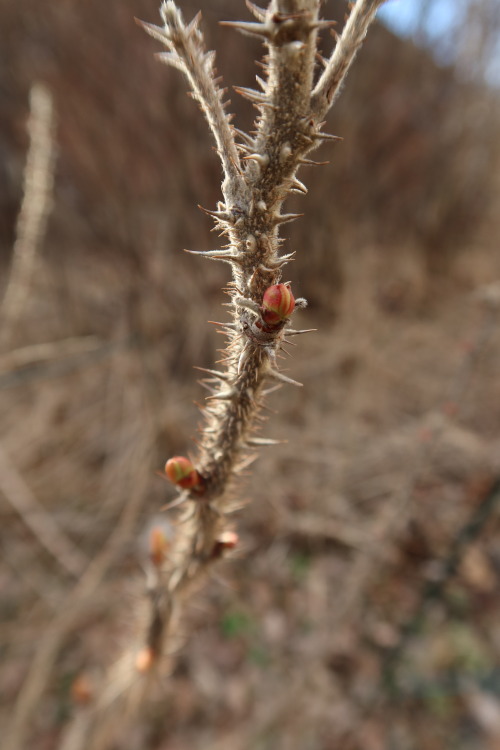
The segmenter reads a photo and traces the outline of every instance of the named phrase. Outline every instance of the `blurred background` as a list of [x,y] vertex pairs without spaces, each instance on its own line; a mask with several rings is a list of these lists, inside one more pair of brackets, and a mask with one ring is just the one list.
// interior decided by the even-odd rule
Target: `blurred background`
[[[316,153],[328,166],[300,171],[310,193],[286,205],[306,214],[286,235],[298,259],[285,270],[296,294],[310,300],[297,325],[319,331],[301,338],[287,371],[306,386],[272,394],[266,435],[288,441],[263,452],[240,493],[248,503],[238,520],[242,548],[188,608],[185,626],[188,639],[158,697],[124,737],[116,726],[113,748],[151,750],[334,750],[500,749],[500,526],[498,504],[500,469],[500,254],[497,249],[500,223],[500,7],[495,0],[389,0],[366,40],[329,119],[329,130],[345,139]],[[156,472],[168,456],[192,450],[203,393],[192,365],[211,367],[223,342],[207,320],[220,320],[228,269],[181,252],[218,247],[209,221],[196,204],[213,208],[220,197],[220,169],[206,125],[180,74],[153,59],[160,46],[136,27],[133,18],[159,23],[157,0],[21,0],[0,0],[0,292],[0,411],[1,617],[0,724],[12,733],[9,750],[66,748],[71,725],[102,680],[106,668],[142,632],[144,542],[151,524],[170,521],[158,512],[171,494]],[[219,20],[250,19],[242,1],[210,0],[202,4],[204,31],[226,85],[253,86],[261,45],[217,25]],[[35,123],[53,135],[40,147],[50,163],[35,244],[21,211],[29,143],[30,91]],[[250,129],[254,113],[249,103],[231,92],[237,127]],[[343,22],[346,4],[326,0],[322,16]],[[201,7],[195,0],[178,2],[188,19]],[[321,46],[326,55],[333,41],[326,33]],[[41,179],[32,168],[30,185]]]

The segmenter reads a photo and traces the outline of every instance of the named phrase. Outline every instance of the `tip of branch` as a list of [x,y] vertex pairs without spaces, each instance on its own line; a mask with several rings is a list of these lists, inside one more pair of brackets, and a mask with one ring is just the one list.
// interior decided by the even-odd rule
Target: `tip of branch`
[[263,22],[266,17],[266,10],[258,6],[249,0],[246,0],[246,5],[249,11],[256,17],[258,21]]
[[140,27],[148,34],[152,37],[158,40],[163,44],[167,44],[170,42],[170,38],[166,29],[162,27],[134,18],[135,23]]

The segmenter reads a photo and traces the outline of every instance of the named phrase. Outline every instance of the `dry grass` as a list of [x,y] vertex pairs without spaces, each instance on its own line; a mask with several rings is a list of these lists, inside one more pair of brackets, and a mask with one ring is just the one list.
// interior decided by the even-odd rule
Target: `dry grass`
[[[498,635],[499,518],[495,510],[438,600],[421,598],[457,536],[500,473],[498,237],[494,101],[454,83],[451,71],[438,71],[417,51],[396,44],[399,63],[381,61],[388,39],[381,30],[353,72],[334,127],[347,141],[325,156],[334,163],[308,180],[312,191],[301,208],[308,216],[290,242],[298,251],[293,284],[312,301],[306,324],[319,332],[300,340],[289,373],[306,384],[299,393],[286,388],[272,397],[268,434],[289,441],[263,454],[241,492],[254,500],[241,514],[242,552],[220,571],[229,585],[212,584],[188,614],[189,645],[136,731],[113,747],[182,750],[186,748],[380,749],[499,746]],[[20,199],[26,144],[27,92],[35,71],[53,92],[59,121],[54,206],[38,268],[14,344],[0,356],[0,436],[3,461],[0,508],[2,527],[1,666],[2,727],[31,690],[39,694],[27,723],[30,747],[62,747],[70,713],[85,710],[85,697],[124,645],[139,636],[143,590],[141,538],[169,494],[155,472],[168,454],[188,448],[198,418],[191,400],[203,397],[191,365],[211,366],[218,338],[206,319],[219,319],[224,269],[206,267],[178,251],[185,246],[200,249],[212,241],[204,219],[191,213],[196,202],[211,206],[219,193],[217,167],[194,105],[155,62],[130,16],[151,17],[157,6],[66,2],[39,4],[0,7],[11,79],[2,81],[9,93],[1,135],[6,157],[2,183],[2,255],[6,269]],[[221,54],[220,67],[236,84],[250,85],[253,69],[239,66],[241,40],[213,28]],[[86,569],[77,577],[42,541],[36,525],[50,517]],[[19,514],[9,477],[15,476],[35,502]],[[425,80],[425,94],[417,101],[413,80]],[[411,621],[416,633],[403,644],[401,631]],[[327,206],[317,196],[331,184],[332,200]],[[392,664],[387,655],[401,644],[405,647]],[[223,3],[213,3],[213,15],[224,17]],[[473,111],[490,112],[476,123]],[[368,161],[354,160],[353,148]]]

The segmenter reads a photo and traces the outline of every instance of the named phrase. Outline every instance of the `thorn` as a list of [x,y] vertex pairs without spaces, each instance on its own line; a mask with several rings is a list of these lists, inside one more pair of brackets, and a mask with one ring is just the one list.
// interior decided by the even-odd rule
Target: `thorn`
[[[287,356],[293,359],[295,359],[295,357],[288,350],[283,344],[283,339],[282,342],[280,346],[280,351],[284,352]],[[286,358],[279,355],[276,356],[280,356],[280,358],[284,359]],[[290,345],[295,346],[297,345],[292,343],[293,344]],[[288,342],[289,344],[292,342]],[[199,381],[197,382],[202,382],[200,381]]]
[[277,214],[272,217],[272,222],[274,226],[282,224],[296,220],[305,215],[302,213],[289,213],[287,214]]
[[293,256],[295,255],[295,251],[291,253],[280,257],[279,257],[274,261],[269,259],[268,263],[269,269],[261,265],[260,267],[267,271],[274,271],[272,270],[280,269],[290,262],[294,261],[295,259]]
[[207,405],[201,406],[198,403],[196,404],[202,413],[203,417],[209,422],[212,423],[218,419],[217,415],[216,406],[215,404],[211,405]]
[[267,96],[260,92],[254,89],[237,86],[233,86],[234,91],[239,94],[243,97],[248,99],[253,103],[260,105],[272,106],[269,101]]
[[290,20],[294,20],[302,18],[305,14],[305,11],[299,11],[295,13],[281,13],[277,12],[273,14],[273,21],[276,23],[282,23]]
[[307,194],[308,190],[306,186],[302,182],[296,178],[288,179],[288,178],[283,181],[288,185],[288,189],[294,192],[298,192],[303,194]]
[[226,381],[229,379],[229,375],[220,371],[201,367],[197,366],[193,366],[193,368],[201,372],[212,375],[217,378],[221,380]]
[[309,30],[320,29],[326,29],[326,28],[330,29],[338,24],[337,23],[336,21],[320,20],[319,20],[309,25]]
[[138,26],[151,36],[166,45],[170,43],[171,39],[166,29],[144,21],[134,18],[134,20]]
[[184,72],[185,71],[185,67],[184,63],[181,59],[176,52],[160,52],[154,54],[154,58],[161,62],[172,66]]
[[221,21],[220,25],[234,29],[248,36],[253,36],[262,37],[268,39],[272,36],[272,30],[266,23],[244,22]]
[[254,139],[242,130],[239,129],[234,126],[232,127],[233,133],[234,133],[244,141],[247,146],[254,148]]
[[259,22],[264,22],[266,17],[266,10],[258,6],[249,0],[246,0],[246,5],[249,11],[256,17]]
[[229,213],[226,211],[213,211],[209,210],[198,204],[198,208],[208,215],[221,222],[225,222],[229,224],[234,224],[234,219],[231,213]]
[[303,387],[303,384],[297,381],[290,378],[277,370],[276,370],[269,366],[266,372],[267,376],[285,383],[297,386],[299,387]]
[[269,156],[266,154],[253,153],[246,156],[242,157],[242,161],[252,160],[258,163],[261,169],[265,169],[269,163]]
[[[210,320],[206,321],[210,324],[221,326],[229,329],[233,329],[237,328],[237,324],[236,323],[212,321],[213,320]],[[230,303],[228,303],[229,305],[230,307]]]
[[226,390],[213,395],[214,396],[210,396],[205,400],[229,400],[233,398],[237,393],[236,388],[230,388]]
[[288,442],[287,440],[281,440],[262,438],[255,437],[253,438],[247,438],[245,442],[250,446],[273,446],[281,444],[284,444]]
[[236,332],[233,330],[229,330],[224,327],[223,329],[218,329],[217,328],[216,333],[223,335],[227,337],[231,340],[234,340]]
[[261,392],[261,397],[266,397],[274,392],[275,392],[279,390],[284,386],[280,383],[265,389]]
[[288,336],[300,335],[305,334],[311,332],[317,332],[318,329],[305,329],[301,330],[289,329],[285,329],[284,333]]
[[188,36],[192,35],[197,31],[201,21],[202,15],[201,11],[198,11],[192,20],[186,28],[186,32]]
[[207,382],[207,380],[203,379],[199,379],[197,382],[200,386],[207,390],[212,394],[214,394],[217,392],[215,387]]
[[309,136],[316,140],[322,140],[339,142],[344,140],[343,137],[338,136],[322,132],[317,132],[319,133],[314,133]]
[[183,491],[175,500],[161,507],[159,511],[169,510],[179,506],[189,499],[189,493]]
[[321,65],[325,68],[327,67],[328,62],[323,55],[322,55],[318,52],[316,52],[315,57]]
[[198,256],[203,257],[214,260],[218,260],[228,262],[237,262],[235,263],[242,262],[243,256],[239,254],[235,254],[229,250],[200,251],[196,251],[192,250],[184,249],[184,252]]
[[267,82],[261,78],[257,75],[256,78],[257,83],[259,84],[265,94],[267,91]]
[[301,158],[297,160],[299,164],[306,166],[322,166],[330,164],[330,162],[328,161],[322,161],[320,162],[305,158]]
[[246,144],[236,143],[236,148],[242,153],[246,155],[252,153],[253,153],[254,147],[254,145],[250,146]]
[[[271,409],[268,405],[264,403],[260,403],[259,406],[260,409],[265,411],[273,415],[277,415],[278,411],[274,409]],[[260,414],[257,418],[256,416],[256,421],[264,422],[269,420],[269,417],[261,415]]]
[[[214,70],[215,61],[216,57],[216,52],[212,50],[206,53],[203,60],[203,64],[207,72],[213,75],[215,71]],[[214,78],[214,83],[218,86],[223,80],[222,76],[218,76],[220,77]],[[223,88],[218,90],[218,95],[221,96],[227,92],[227,88]]]
[[250,345],[247,343],[242,350],[238,360],[237,369],[237,374],[240,375],[247,360],[250,355]]
[[258,457],[258,454],[253,454],[242,459],[239,463],[234,466],[233,471],[235,473],[239,473],[250,466]]

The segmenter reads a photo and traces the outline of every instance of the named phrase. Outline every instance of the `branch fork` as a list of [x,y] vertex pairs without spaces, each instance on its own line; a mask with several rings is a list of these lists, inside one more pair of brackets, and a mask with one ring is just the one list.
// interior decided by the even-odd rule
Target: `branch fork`
[[[225,93],[215,76],[215,53],[206,50],[200,27],[200,13],[187,25],[173,0],[166,0],[161,7],[163,27],[142,23],[144,29],[169,49],[157,56],[161,61],[183,71],[213,133],[224,174],[222,185],[223,198],[216,210],[202,209],[215,221],[215,228],[227,237],[228,244],[219,250],[195,252],[202,257],[231,264],[233,278],[230,288],[232,320],[221,327],[228,340],[221,371],[211,370],[204,384],[210,391],[204,410],[205,424],[201,431],[198,457],[179,486],[183,512],[180,518],[174,548],[159,573],[165,595],[156,599],[155,623],[162,622],[161,640],[168,641],[173,604],[204,574],[208,561],[223,555],[226,548],[219,542],[228,532],[228,519],[235,506],[233,497],[235,476],[251,440],[263,396],[265,383],[269,378],[282,383],[301,385],[277,369],[277,357],[286,336],[306,332],[292,329],[288,323],[295,308],[306,307],[303,299],[294,299],[290,286],[280,282],[282,269],[294,254],[280,254],[279,225],[297,219],[301,214],[282,213],[283,203],[292,192],[307,193],[307,187],[295,175],[300,165],[317,165],[306,156],[324,141],[339,139],[323,132],[324,118],[333,101],[382,0],[357,0],[330,60],[322,60],[322,71],[316,76],[318,31],[335,25],[319,18],[320,0],[272,0],[267,10],[246,2],[256,22],[223,22],[224,26],[261,39],[268,49],[266,63],[262,65],[266,78],[257,78],[259,89],[233,87],[237,93],[250,100],[259,112],[252,136],[236,128],[226,112]],[[190,487],[191,476],[200,478]]]

